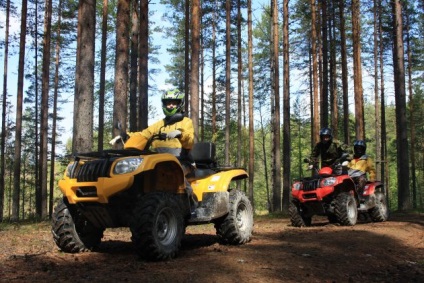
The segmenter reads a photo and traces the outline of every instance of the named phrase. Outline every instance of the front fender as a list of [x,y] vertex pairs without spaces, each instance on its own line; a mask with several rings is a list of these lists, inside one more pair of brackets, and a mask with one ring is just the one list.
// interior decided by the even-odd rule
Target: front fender
[[230,188],[230,184],[232,181],[245,179],[249,176],[246,171],[242,169],[229,169],[231,170],[222,171],[202,179],[198,179],[191,182],[191,184],[193,191],[196,195],[199,201],[202,201],[203,193],[220,192],[228,191]]
[[384,193],[383,186],[381,182],[380,181],[376,181],[374,182],[370,182],[365,185],[364,190],[363,196],[368,196],[374,194],[374,193],[379,191],[383,193]]

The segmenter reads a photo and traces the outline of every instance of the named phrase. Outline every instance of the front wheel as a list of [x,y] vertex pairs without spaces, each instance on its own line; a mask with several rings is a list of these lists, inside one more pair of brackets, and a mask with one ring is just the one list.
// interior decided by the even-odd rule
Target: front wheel
[[173,258],[176,256],[179,250],[184,232],[184,222],[178,199],[173,193],[150,193],[143,196],[138,202],[134,211],[134,218],[130,227],[132,234],[132,240],[135,246],[136,250],[140,257],[149,260],[163,260]]
[[229,198],[229,213],[225,217],[215,221],[216,232],[222,243],[227,244],[238,245],[243,244],[249,241],[252,235],[253,225],[253,209],[249,200],[241,191],[237,190],[231,190]]
[[301,227],[310,226],[312,221],[312,217],[308,217],[304,216],[300,209],[299,205],[293,202],[291,202],[289,206],[289,211],[290,219],[292,226],[297,227]]
[[376,206],[371,209],[370,209],[369,213],[373,222],[382,222],[387,220],[389,212],[385,195],[382,193],[377,193],[375,194],[376,202]]
[[98,228],[91,224],[78,210],[75,205],[69,204],[66,199],[62,199],[55,208],[52,217],[52,232],[55,243],[63,252],[70,253],[75,253],[89,251],[99,246],[102,237],[104,229]]
[[336,197],[335,202],[335,214],[337,218],[339,223],[344,226],[352,226],[356,224],[358,216],[358,213],[356,201],[353,195],[347,192],[342,192]]

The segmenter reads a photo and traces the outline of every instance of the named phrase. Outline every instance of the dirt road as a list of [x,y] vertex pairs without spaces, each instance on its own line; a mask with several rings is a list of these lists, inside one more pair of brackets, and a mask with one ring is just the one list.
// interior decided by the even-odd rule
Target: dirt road
[[314,219],[312,227],[304,228],[291,227],[287,218],[259,217],[255,219],[254,236],[251,242],[242,246],[226,246],[218,244],[213,225],[193,226],[188,227],[178,258],[164,262],[146,262],[138,259],[132,247],[130,239],[131,235],[127,229],[107,229],[101,245],[96,252],[77,254],[66,254],[59,251],[52,239],[49,223],[14,226],[0,226],[0,282],[194,282],[358,282],[424,282],[424,214],[393,214],[387,222],[379,223],[361,222],[352,227],[343,227],[328,223],[326,219]]

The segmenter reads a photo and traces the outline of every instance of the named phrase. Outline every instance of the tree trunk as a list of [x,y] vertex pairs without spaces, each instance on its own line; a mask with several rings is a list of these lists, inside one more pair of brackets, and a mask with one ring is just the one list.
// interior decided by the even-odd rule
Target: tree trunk
[[57,33],[56,36],[55,61],[54,91],[53,102],[52,133],[50,167],[50,172],[49,195],[50,195],[49,202],[49,217],[51,220],[53,210],[53,206],[55,181],[55,159],[56,135],[57,113],[58,94],[59,82],[59,65],[60,53],[61,19],[61,10],[62,12],[61,5],[62,1],[59,0],[58,11]]
[[312,135],[312,145],[316,144],[319,140],[319,99],[318,86],[319,88],[318,81],[318,62],[316,50],[316,43],[317,39],[316,28],[316,7],[315,0],[311,0],[311,42],[312,64],[312,71],[313,85],[312,83],[313,91],[313,99],[312,103],[313,108],[312,127],[313,128]]
[[13,197],[11,221],[19,221],[19,201],[20,189],[21,157],[22,129],[22,116],[23,94],[24,69],[25,55],[26,26],[27,20],[27,0],[23,0],[22,3],[21,18],[20,37],[19,52],[18,75],[17,95],[16,114],[15,146],[14,162],[13,175]]
[[272,55],[273,67],[273,96],[274,106],[270,111],[275,113],[271,115],[275,118],[272,122],[273,134],[272,138],[273,142],[272,146],[273,158],[272,162],[273,166],[272,170],[273,190],[272,212],[281,211],[282,198],[281,191],[281,154],[280,150],[281,148],[280,141],[281,143],[280,126],[280,106],[279,83],[279,43],[278,20],[278,4],[277,0],[272,0],[272,34],[273,40],[272,45],[273,51]]
[[341,54],[342,83],[343,111],[343,119],[344,141],[345,144],[350,144],[350,138],[349,131],[350,133],[349,120],[349,108],[348,85],[348,81],[347,58],[346,35],[345,25],[344,8],[344,0],[339,0],[339,6],[340,28]]
[[254,140],[254,116],[253,107],[254,103],[253,88],[253,49],[252,38],[253,40],[252,31],[252,5],[251,0],[248,0],[247,4],[248,14],[248,81],[249,103],[249,166],[248,164],[249,177],[248,196],[253,206],[254,204],[254,196],[253,192],[254,186],[254,159],[255,161],[254,148],[255,145]]
[[336,44],[335,34],[336,36],[335,27],[335,4],[331,1],[329,10],[331,11],[331,17],[329,17],[329,30],[330,52],[330,80],[329,78],[330,94],[331,123],[331,127],[333,130],[333,136],[338,139],[339,137],[338,121],[339,119],[338,103],[337,78],[337,73],[336,50]]
[[361,53],[361,48],[360,37],[361,33],[360,22],[360,0],[352,0],[352,29],[353,51],[353,58],[354,80],[354,86],[355,108],[355,130],[357,140],[365,140],[364,117],[363,94],[362,81]]
[[225,70],[226,74],[225,89],[226,96],[225,105],[225,159],[225,165],[230,165],[229,153],[230,155],[230,118],[231,114],[230,110],[231,80],[231,58],[230,54],[231,50],[231,0],[226,0],[226,49],[225,53],[226,61],[226,66]]
[[114,136],[120,134],[121,131],[126,131],[127,119],[127,97],[128,75],[129,45],[129,30],[128,32],[130,14],[129,7],[129,0],[118,0],[116,34],[116,54],[115,77],[115,87],[113,113],[114,125],[120,122],[122,127],[122,130],[114,129]]
[[139,119],[138,124],[138,129],[142,130],[148,127],[148,66],[149,40],[148,19],[149,5],[148,7],[149,1],[147,0],[141,0],[140,5],[140,18],[139,51],[139,111],[138,115]]
[[241,44],[242,40],[241,33],[241,0],[237,0],[237,59],[238,63],[237,76],[237,104],[238,108],[237,115],[237,128],[238,132],[237,145],[237,167],[241,167],[242,153],[242,142],[243,138],[242,131],[242,121],[241,117],[242,113],[242,55]]
[[6,21],[5,32],[5,39],[4,46],[5,50],[4,57],[3,87],[2,104],[2,120],[1,143],[1,151],[0,160],[1,158],[0,167],[0,222],[3,222],[4,196],[5,190],[5,171],[6,167],[5,160],[5,153],[6,131],[6,115],[7,107],[6,109],[7,103],[7,88],[8,58],[9,54],[8,50],[9,46],[9,33],[10,11],[10,0],[7,0],[6,5],[6,16],[5,23]]
[[52,0],[48,0],[46,3],[44,27],[43,53],[42,74],[42,88],[41,111],[40,138],[40,162],[41,198],[41,205],[37,214],[41,219],[45,219],[47,216],[47,173],[48,169],[47,160],[48,150],[47,146],[48,140],[48,120],[49,102],[48,104],[49,96],[50,70],[51,44],[51,28]]
[[408,68],[408,83],[409,101],[410,123],[410,134],[411,154],[410,152],[411,160],[412,196],[412,205],[415,210],[417,207],[417,195],[416,172],[415,148],[416,140],[416,131],[414,115],[415,113],[414,100],[412,82],[412,58],[410,40],[410,15],[406,15],[407,25],[406,27],[407,31],[406,35]]
[[322,82],[321,105],[321,127],[328,127],[329,105],[328,100],[329,96],[328,91],[329,88],[328,67],[329,62],[328,57],[328,27],[327,22],[328,24],[327,9],[327,0],[320,0],[321,4],[322,18],[321,16],[322,44],[321,48],[322,56]]
[[102,29],[101,48],[100,71],[100,76],[99,99],[99,117],[98,124],[99,122],[98,129],[98,150],[101,151],[103,150],[104,132],[104,109],[105,99],[106,63],[106,55],[107,51],[106,47],[107,41],[107,31],[108,25],[107,21],[108,17],[108,0],[103,0],[102,19]]
[[290,86],[289,73],[290,69],[289,60],[289,15],[288,4],[289,0],[284,0],[283,3],[283,65],[284,72],[283,87],[284,97],[283,114],[284,118],[283,141],[283,206],[282,204],[283,211],[288,212],[289,202],[290,204],[291,164],[291,146],[290,123]]
[[[377,6],[377,2],[378,1],[374,0],[373,13],[373,24],[374,28],[373,35],[374,47],[373,45],[374,57],[374,85],[375,117],[375,130],[376,152],[376,163],[381,162],[381,133],[380,110],[379,89],[378,55],[378,27]],[[381,181],[381,172],[380,167],[376,166],[376,178]]]
[[190,92],[189,94],[190,88],[189,84],[190,78],[190,60],[189,56],[190,52],[189,48],[190,44],[190,0],[185,0],[185,45],[184,43],[185,49],[185,75],[184,79],[185,105],[185,112],[188,113],[189,100]]
[[377,0],[379,1],[378,7],[379,23],[378,22],[379,28],[379,47],[380,77],[380,86],[381,108],[381,159],[382,157],[381,166],[381,180],[383,180],[386,190],[386,198],[388,204],[389,202],[389,195],[387,190],[390,186],[389,181],[388,167],[387,148],[387,140],[385,110],[385,100],[384,77],[384,62],[383,53],[384,49],[383,38],[382,15],[382,9],[381,0]]
[[95,40],[95,0],[83,0],[79,1],[78,16],[77,57],[76,68],[74,107],[74,117],[73,140],[72,149],[73,153],[80,152],[87,152],[92,150],[93,140],[93,116],[94,94],[94,62]]
[[408,210],[411,208],[409,184],[409,159],[407,133],[406,104],[405,78],[404,63],[404,52],[402,32],[403,31],[402,14],[402,8],[400,0],[393,0],[392,3],[394,19],[393,20],[393,29],[394,37],[393,52],[395,95],[396,111],[396,134],[397,156],[398,189],[398,209],[401,211]]
[[129,90],[129,131],[132,132],[139,130],[138,125],[138,116],[137,109],[138,111],[137,98],[137,88],[138,80],[137,82],[138,74],[138,62],[139,30],[140,26],[138,22],[139,22],[139,15],[138,0],[131,0],[130,6],[132,4],[131,13],[131,26],[130,49],[130,67]]
[[213,13],[212,18],[212,118],[211,116],[212,122],[212,134],[213,140],[214,142],[214,137],[216,137],[217,128],[216,123],[216,113],[217,115],[216,106],[216,68],[217,63],[216,54],[216,12],[214,8],[212,12]]
[[190,114],[193,123],[195,142],[197,142],[199,138],[199,63],[200,41],[200,0],[192,0],[192,39],[191,62],[190,87],[190,105],[191,109]]

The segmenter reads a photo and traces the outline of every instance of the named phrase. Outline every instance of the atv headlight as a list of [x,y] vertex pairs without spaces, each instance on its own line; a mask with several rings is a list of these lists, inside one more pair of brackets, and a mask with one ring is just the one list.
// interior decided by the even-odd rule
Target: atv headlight
[[124,174],[129,173],[134,171],[139,167],[143,160],[143,158],[137,157],[130,157],[132,158],[128,158],[120,160],[115,165],[113,173],[116,174]]
[[298,182],[294,183],[292,187],[294,191],[295,190],[300,190],[302,187],[302,182]]
[[322,180],[320,186],[323,187],[327,186],[331,186],[335,184],[337,179],[334,177],[328,177],[330,178],[326,178]]

